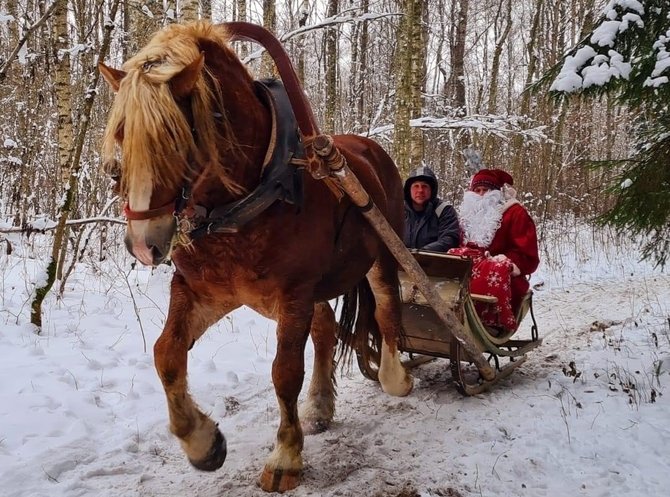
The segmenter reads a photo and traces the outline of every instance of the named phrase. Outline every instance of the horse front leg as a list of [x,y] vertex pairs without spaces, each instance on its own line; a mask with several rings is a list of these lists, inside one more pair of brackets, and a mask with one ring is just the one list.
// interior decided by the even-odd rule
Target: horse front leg
[[401,314],[401,305],[397,272],[397,267],[390,254],[382,253],[379,259],[374,263],[367,276],[369,282],[375,298],[376,305],[374,315],[382,336],[381,353],[381,358],[378,377],[383,390],[390,395],[399,396],[407,396],[413,388],[413,379],[401,362],[398,347],[399,338],[402,329]]
[[282,492],[296,488],[299,484],[303,463],[302,459],[303,435],[299,420],[297,403],[304,377],[304,350],[310,327],[313,311],[312,303],[288,309],[283,309],[278,320],[277,331],[277,349],[272,368],[272,377],[280,413],[280,423],[274,448],[267,460],[258,484],[265,492]]
[[320,433],[328,429],[333,418],[335,410],[334,352],[337,343],[335,315],[330,305],[325,302],[315,304],[310,333],[314,348],[314,358],[313,371],[307,396],[300,408],[300,414],[301,426],[306,434]]
[[154,362],[166,394],[169,414],[170,430],[178,439],[191,464],[198,469],[206,471],[214,471],[222,466],[226,457],[226,441],[216,424],[197,407],[188,392],[187,381],[187,353],[192,345],[212,323],[216,322],[222,314],[198,303],[197,297],[191,293],[179,275],[175,275],[172,281],[169,311],[163,331],[154,346]]

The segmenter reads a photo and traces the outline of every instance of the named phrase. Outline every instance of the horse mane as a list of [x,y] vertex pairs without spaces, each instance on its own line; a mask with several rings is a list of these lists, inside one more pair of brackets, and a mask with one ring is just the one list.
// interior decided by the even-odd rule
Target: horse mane
[[[173,24],[155,34],[148,44],[121,66],[126,74],[122,81],[110,112],[102,146],[103,162],[114,161],[117,151],[117,139],[122,137],[121,150],[123,158],[121,192],[126,192],[129,184],[139,180],[141,173],[149,167],[156,183],[169,187],[177,187],[184,181],[184,177],[218,162],[218,157],[226,157],[223,148],[235,147],[222,104],[222,99],[218,81],[206,66],[197,80],[190,96],[190,107],[193,121],[192,126],[171,94],[169,81],[187,66],[196,60],[201,52],[201,43],[212,42],[226,50],[230,37],[222,26],[217,27],[208,22],[196,22],[188,25]],[[236,193],[241,189],[223,170],[218,175],[226,189]],[[184,160],[189,164],[185,169]],[[219,130],[223,126],[223,135]]]

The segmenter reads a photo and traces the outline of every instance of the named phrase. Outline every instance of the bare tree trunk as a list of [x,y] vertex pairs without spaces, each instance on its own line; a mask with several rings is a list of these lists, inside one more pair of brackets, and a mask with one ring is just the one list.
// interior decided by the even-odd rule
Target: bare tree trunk
[[[276,21],[275,0],[263,0],[263,26],[274,34],[276,30]],[[278,76],[272,59],[267,52],[264,52],[262,57],[260,74],[264,77]]]
[[496,114],[497,102],[498,81],[500,70],[500,61],[503,49],[506,42],[512,26],[511,4],[511,0],[501,0],[499,7],[499,15],[504,8],[505,10],[504,25],[502,33],[496,39],[496,43],[492,60],[492,64],[490,72],[490,85],[488,106],[487,110],[488,114]]
[[149,40],[154,33],[162,26],[164,14],[163,7],[163,2],[159,0],[125,0],[128,15],[124,17],[125,25],[125,30],[127,34],[127,46],[125,51],[127,55],[131,56],[138,52]]
[[[65,189],[63,201],[59,209],[59,215],[58,224],[55,230],[51,256],[46,268],[46,280],[44,285],[37,287],[35,295],[31,305],[31,322],[40,332],[42,324],[42,302],[52,287],[60,270],[58,266],[63,259],[61,252],[65,250],[66,222],[75,203],[77,186],[81,163],[81,154],[89,127],[92,109],[99,77],[99,73],[96,66],[89,69],[89,73],[93,74],[93,78],[84,96],[84,104],[81,110],[81,120],[77,135],[73,141],[73,134],[70,130],[69,138],[73,145],[68,148],[69,152],[65,164],[60,163],[61,171],[67,171],[63,184]],[[105,34],[99,52],[101,61],[107,56],[111,42],[112,24],[107,22],[104,26]],[[58,7],[56,16],[61,16],[55,24],[54,34],[60,33],[62,28],[62,21],[67,19],[67,10],[58,13]],[[110,18],[115,19],[120,0],[115,0],[110,9]],[[65,45],[70,38],[66,36],[56,42]],[[59,156],[62,160],[61,148],[59,142]],[[62,98],[57,88],[57,98]],[[62,1],[66,8],[66,0],[57,0]],[[59,132],[59,141],[62,137]],[[59,114],[61,108],[59,103]]]
[[[445,86],[445,95],[452,108],[455,117],[464,117],[467,113],[466,91],[465,80],[465,47],[466,41],[469,0],[455,0],[452,12],[452,22],[454,27],[449,41],[450,45],[450,52],[451,72]],[[472,141],[469,132],[461,131],[455,138],[453,142],[454,161],[461,165],[464,161],[460,153],[466,148],[471,145]]]
[[198,12],[199,8],[199,4],[198,0],[180,0],[179,7],[179,15],[178,17],[180,21],[185,22],[194,21],[198,20],[199,16]]
[[466,115],[466,109],[465,66],[465,50],[467,27],[469,0],[455,0],[454,7],[452,13],[452,21],[454,29],[450,42],[451,54],[451,73],[446,84],[445,93],[448,100],[456,110],[456,115]]
[[[236,21],[243,22],[247,22],[247,4],[246,0],[236,0],[234,5],[235,9],[234,18]],[[242,41],[240,48],[240,54],[242,58],[246,58],[249,52],[248,43]]]
[[[351,98],[355,103],[354,110],[353,128],[354,132],[361,132],[367,127],[363,125],[365,106],[365,99],[368,59],[369,33],[367,20],[360,23],[356,24],[352,38],[352,53]],[[366,15],[369,11],[369,0],[363,0],[361,3],[361,12]]]
[[[495,28],[496,38],[495,45],[490,72],[490,79],[489,98],[487,108],[487,114],[492,115],[497,113],[497,104],[501,56],[512,26],[512,0],[500,0],[496,17]],[[497,155],[497,148],[498,137],[491,135],[486,138],[486,144],[484,156],[487,163],[494,163]],[[498,34],[499,30],[498,28],[499,24],[497,20],[504,15],[502,33]],[[503,8],[505,11],[503,15]]]
[[[338,30],[337,26],[332,26],[325,32],[325,97],[324,126],[326,131],[332,133],[336,131],[336,108],[338,100],[337,84],[338,54]],[[326,16],[331,17],[335,16],[339,10],[339,0],[328,0],[328,4]]]
[[[305,83],[304,79],[305,75],[305,61],[304,38],[300,37],[296,42],[297,58],[297,66],[296,71],[298,77],[304,88]],[[304,27],[309,17],[310,5],[309,0],[302,0],[298,15],[298,27]]]
[[[536,48],[540,31],[540,24],[542,15],[544,0],[536,0],[535,9],[528,43],[526,47],[528,62],[525,86],[526,87],[531,83],[536,73],[538,65],[538,56]],[[523,174],[523,166],[528,160],[527,156],[528,152],[522,138],[517,136],[513,140],[512,148],[513,152],[512,173],[515,178],[521,178]],[[531,98],[530,93],[526,91],[521,95],[520,116],[526,116],[529,114]]]
[[201,17],[204,19],[211,20],[212,16],[212,1],[210,0],[202,0],[200,1],[201,11]]
[[420,116],[422,108],[422,102],[421,98],[425,75],[425,32],[422,24],[425,6],[423,1],[415,0],[403,0],[403,9],[404,17],[400,24],[398,37],[399,43],[396,55],[396,100],[394,132],[394,157],[402,175],[407,176],[411,169],[420,166],[423,158],[423,138],[420,130],[410,127],[410,120]]

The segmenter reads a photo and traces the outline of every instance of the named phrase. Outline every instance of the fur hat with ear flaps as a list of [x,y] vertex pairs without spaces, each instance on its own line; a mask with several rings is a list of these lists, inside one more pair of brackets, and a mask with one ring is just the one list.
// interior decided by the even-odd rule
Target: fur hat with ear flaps
[[474,190],[477,186],[483,186],[493,190],[501,190],[504,185],[513,185],[513,179],[511,175],[504,171],[499,169],[482,169],[473,176],[470,186],[470,190]]

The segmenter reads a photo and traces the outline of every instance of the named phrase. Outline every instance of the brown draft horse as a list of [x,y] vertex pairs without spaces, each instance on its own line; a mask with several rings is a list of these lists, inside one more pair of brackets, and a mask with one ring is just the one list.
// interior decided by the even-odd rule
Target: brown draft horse
[[[176,269],[171,284],[169,312],[161,335],[154,346],[155,364],[167,397],[171,432],[178,438],[191,464],[200,470],[220,469],[226,457],[226,443],[215,422],[199,409],[187,391],[187,351],[208,327],[242,304],[277,322],[277,349],[271,372],[281,416],[275,444],[258,482],[265,491],[284,491],[298,486],[302,464],[303,430],[309,434],[326,429],[334,416],[334,352],[337,341],[335,315],[327,301],[367,283],[375,296],[371,308],[361,298],[358,313],[377,323],[383,339],[379,378],[384,391],[395,396],[408,395],[413,381],[400,363],[397,342],[401,327],[396,261],[346,195],[339,199],[324,182],[303,174],[302,207],[279,200],[236,231],[188,239],[184,226],[194,222],[194,206],[209,211],[242,198],[258,186],[269,145],[274,120],[267,105],[258,95],[254,81],[229,45],[230,38],[224,27],[203,22],[187,25],[172,25],[155,34],[152,40],[119,70],[100,65],[103,76],[117,94],[109,116],[103,144],[103,159],[117,165],[128,220],[125,241],[128,250],[143,264],[155,266],[171,258]],[[402,188],[399,173],[391,158],[373,140],[344,134],[333,138],[351,168],[397,233],[403,228]],[[297,401],[304,380],[304,347],[310,334],[315,348],[313,376],[299,419]]]

